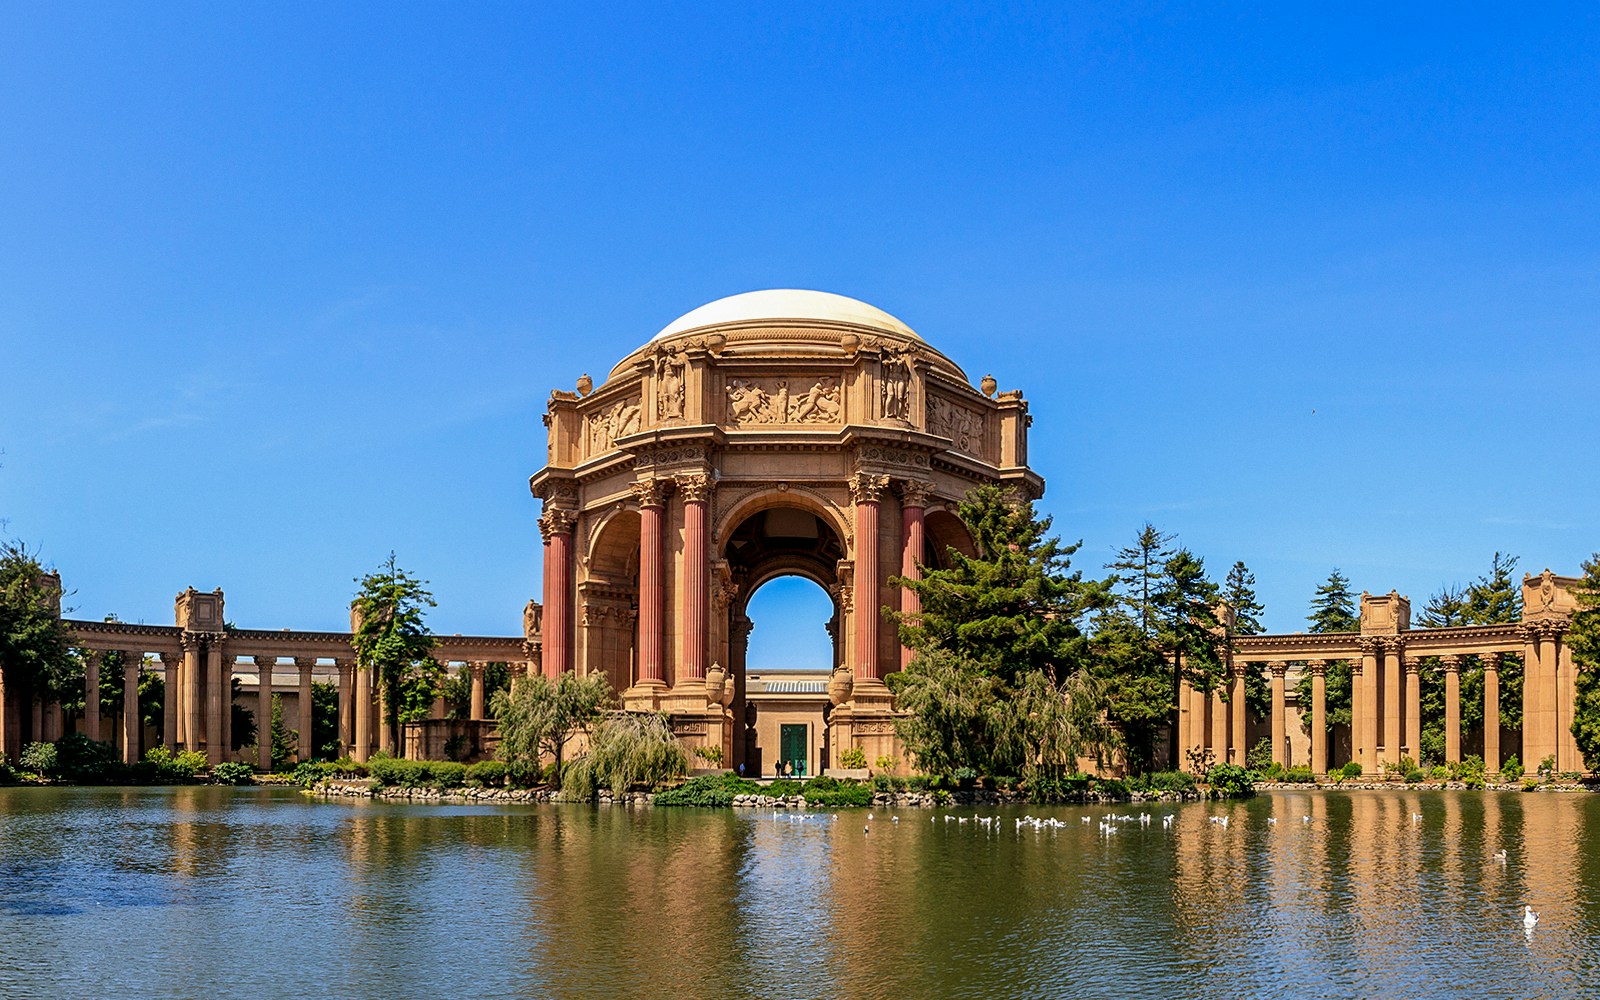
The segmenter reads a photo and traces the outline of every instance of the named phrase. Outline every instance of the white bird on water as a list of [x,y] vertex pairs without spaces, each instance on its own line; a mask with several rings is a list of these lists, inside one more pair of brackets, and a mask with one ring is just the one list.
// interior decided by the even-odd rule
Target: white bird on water
[[1276,817],[1269,817],[1267,820],[1268,825],[1276,826],[1278,821]]
[[1412,813],[1411,815],[1412,821],[1414,825],[1418,823],[1423,819],[1423,815],[1419,813]]
[[1506,849],[1503,848],[1493,855],[1493,859],[1504,865],[1508,859],[1508,854]]
[[1539,915],[1532,910],[1530,905],[1525,904],[1523,919],[1523,925],[1526,931],[1530,931],[1535,927],[1539,920]]
[[1170,828],[1173,824],[1175,816],[1171,814],[1169,814],[1163,817],[1163,828]]

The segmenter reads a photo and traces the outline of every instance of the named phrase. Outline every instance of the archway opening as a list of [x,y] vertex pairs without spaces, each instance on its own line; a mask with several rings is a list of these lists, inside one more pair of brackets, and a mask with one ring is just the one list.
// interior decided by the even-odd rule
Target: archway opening
[[800,575],[784,575],[772,579],[760,586],[747,602],[745,614],[752,624],[746,657],[746,668],[750,673],[830,670],[836,661],[830,626],[836,611],[832,597],[817,583]]

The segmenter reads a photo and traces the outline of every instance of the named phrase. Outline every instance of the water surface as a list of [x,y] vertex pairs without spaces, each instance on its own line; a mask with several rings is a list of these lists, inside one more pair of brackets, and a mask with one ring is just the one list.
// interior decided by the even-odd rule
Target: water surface
[[[1245,803],[1147,807],[788,813],[536,806],[412,806],[310,800],[289,789],[0,789],[0,996],[256,997],[260,996],[801,997],[1327,997],[1600,996],[1600,795],[1546,793],[1280,792]],[[1103,833],[1099,822],[1110,814],[1152,816]],[[1520,924],[1524,901],[1543,915],[1531,936]]]

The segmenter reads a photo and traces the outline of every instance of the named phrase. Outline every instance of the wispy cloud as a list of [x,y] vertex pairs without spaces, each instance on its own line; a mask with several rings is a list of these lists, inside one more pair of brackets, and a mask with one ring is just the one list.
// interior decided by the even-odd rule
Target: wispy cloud
[[1570,523],[1550,521],[1541,519],[1500,516],[1493,516],[1480,519],[1483,524],[1536,528],[1544,530],[1559,531],[1571,530],[1574,526]]

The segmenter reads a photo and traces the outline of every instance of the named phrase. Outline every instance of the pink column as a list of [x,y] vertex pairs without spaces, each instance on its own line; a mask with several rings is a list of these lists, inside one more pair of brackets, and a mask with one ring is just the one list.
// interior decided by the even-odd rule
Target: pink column
[[[920,580],[920,561],[924,548],[924,523],[926,502],[932,487],[931,483],[911,480],[901,482],[903,527],[901,577],[912,580]],[[903,614],[914,615],[920,613],[920,598],[911,588],[901,588],[901,610]],[[913,656],[911,648],[901,646],[901,667],[908,666]]]
[[577,517],[575,511],[547,506],[539,522],[546,544],[545,612],[544,669],[546,676],[553,678],[573,669],[573,614],[572,610],[573,574],[571,540]]
[[270,772],[272,768],[271,751],[272,742],[271,703],[273,670],[276,657],[259,655],[252,657],[258,672],[258,701],[256,713],[258,758],[257,765],[262,771]]
[[878,540],[879,501],[889,482],[888,477],[857,473],[849,482],[850,493],[856,506],[856,524],[854,582],[854,612],[856,616],[856,679],[880,680],[882,672],[877,658],[880,614]]
[[138,688],[144,653],[136,651],[124,651],[123,701],[123,763],[133,763],[138,761],[141,752],[142,734],[142,717],[139,709]]
[[707,511],[711,487],[710,476],[703,474],[677,476],[678,490],[683,501],[685,520],[684,578],[682,590],[682,622],[680,659],[681,673],[680,680],[704,681],[708,646],[709,570]]
[[640,542],[638,660],[636,684],[664,687],[663,639],[664,635],[664,601],[662,563],[663,534],[662,519],[667,484],[664,480],[650,479],[632,485],[640,506]]
[[85,697],[84,734],[91,740],[99,740],[101,727],[99,684],[100,680],[100,670],[103,653],[97,650],[88,650],[85,654]]
[[299,723],[297,757],[298,761],[310,761],[316,756],[313,733],[312,714],[312,671],[315,661],[315,657],[296,657],[294,661],[299,671],[298,701]]

